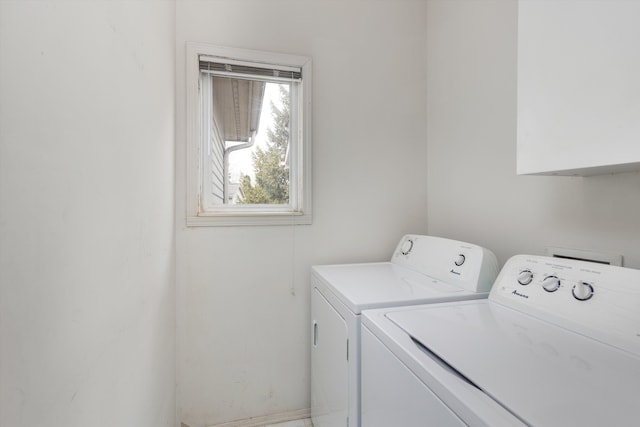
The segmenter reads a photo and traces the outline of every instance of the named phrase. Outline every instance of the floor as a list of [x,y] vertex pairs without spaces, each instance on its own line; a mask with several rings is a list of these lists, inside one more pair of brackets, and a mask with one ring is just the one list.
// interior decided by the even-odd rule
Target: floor
[[273,424],[266,425],[263,427],[313,427],[310,417],[306,419],[303,419],[284,422],[285,423]]

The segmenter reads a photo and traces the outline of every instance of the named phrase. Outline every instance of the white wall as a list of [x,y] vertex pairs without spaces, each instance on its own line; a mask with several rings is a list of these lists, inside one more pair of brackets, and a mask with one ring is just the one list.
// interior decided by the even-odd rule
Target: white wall
[[473,241],[493,249],[502,263],[516,253],[544,253],[546,245],[623,254],[625,265],[640,269],[640,173],[631,173],[583,178],[561,177],[516,176],[516,82],[517,2],[502,0],[459,1],[429,0],[428,5],[428,72],[428,115],[428,228],[430,233]]
[[[625,254],[626,265],[640,268],[640,197],[640,173],[585,178],[515,176],[516,1],[405,0],[300,2],[295,0],[198,0],[177,2],[81,1],[56,2],[0,1],[0,424],[20,426],[168,426],[174,424],[173,163],[174,100],[176,115],[177,204],[176,209],[179,419],[195,427],[268,414],[304,411],[309,406],[309,266],[316,263],[386,260],[400,235],[408,231],[433,234],[473,241],[493,249],[502,261],[516,252],[542,253],[547,244]],[[314,225],[291,227],[186,228],[185,186],[184,43],[188,40],[312,56],[314,63]],[[175,100],[173,41],[177,58]]]
[[[422,0],[348,1],[250,0],[182,1],[177,2],[176,43],[177,65],[177,188],[178,400],[180,420],[193,427],[197,427],[256,416],[308,410],[309,406],[309,266],[318,263],[387,260],[403,232],[426,233],[426,78],[426,2]],[[313,61],[313,126],[314,224],[309,226],[185,228],[185,187],[184,44],[186,40],[310,56]]]
[[174,425],[175,316],[174,271],[174,2],[90,1],[0,1],[0,425],[27,427],[116,426],[153,427]]

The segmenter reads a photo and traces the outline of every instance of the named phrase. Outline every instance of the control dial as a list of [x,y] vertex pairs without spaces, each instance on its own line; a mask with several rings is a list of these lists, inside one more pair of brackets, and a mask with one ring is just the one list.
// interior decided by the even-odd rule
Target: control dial
[[406,239],[408,240],[404,241],[402,245],[400,250],[402,255],[406,255],[410,253],[413,248],[414,243],[412,239]]
[[560,285],[560,279],[556,276],[551,275],[544,278],[542,285],[543,289],[548,292],[554,292],[559,289]]
[[580,282],[573,286],[572,291],[573,295],[576,299],[581,301],[585,301],[589,299],[593,296],[594,290],[592,285],[586,282]]
[[464,254],[459,254],[454,262],[456,266],[460,266],[465,263],[466,258]]
[[517,280],[519,284],[523,285],[527,285],[531,283],[533,279],[533,273],[529,270],[524,270],[519,273],[518,278]]

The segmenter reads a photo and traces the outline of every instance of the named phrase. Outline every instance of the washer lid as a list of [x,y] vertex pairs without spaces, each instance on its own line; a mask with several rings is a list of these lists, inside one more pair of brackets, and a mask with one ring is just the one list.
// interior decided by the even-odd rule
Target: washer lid
[[401,311],[389,312],[386,316],[427,350],[433,353],[525,423],[536,426],[610,426],[636,425],[638,421],[638,405],[640,401],[640,357],[488,301],[482,300],[422,307]]
[[458,286],[447,283],[389,262],[349,264],[314,266],[312,270],[313,276],[322,281],[333,294],[354,313],[358,314],[363,310],[368,309],[451,301],[465,299],[486,297],[489,293],[481,293],[469,292]]

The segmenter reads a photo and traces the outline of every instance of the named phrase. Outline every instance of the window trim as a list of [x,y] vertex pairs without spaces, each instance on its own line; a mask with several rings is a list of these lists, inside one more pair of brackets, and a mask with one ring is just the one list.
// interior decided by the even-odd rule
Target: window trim
[[[311,109],[312,101],[311,59],[303,56],[233,48],[197,42],[186,42],[186,63],[187,161],[186,222],[187,226],[235,226],[258,225],[292,225],[312,223],[311,146]],[[240,61],[302,68],[303,79],[301,85],[302,92],[301,119],[303,130],[297,132],[302,141],[291,154],[295,155],[298,166],[290,178],[291,190],[296,191],[297,205],[283,212],[282,206],[272,205],[260,205],[226,206],[222,209],[202,212],[200,204],[200,194],[202,186],[204,153],[202,117],[201,112],[199,59],[200,55],[228,58]]]

